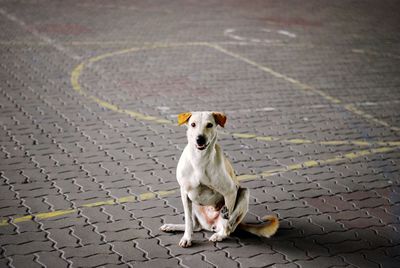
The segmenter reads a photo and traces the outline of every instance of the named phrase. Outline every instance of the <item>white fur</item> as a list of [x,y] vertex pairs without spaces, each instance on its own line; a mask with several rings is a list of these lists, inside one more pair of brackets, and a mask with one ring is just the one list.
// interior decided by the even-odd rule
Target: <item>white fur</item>
[[[217,123],[212,112],[193,112],[187,123],[187,136],[188,142],[180,158],[177,168],[177,177],[180,187],[185,219],[185,224],[164,224],[160,229],[164,231],[184,231],[184,234],[179,244],[182,247],[187,247],[191,245],[193,231],[197,231],[203,229],[216,232],[211,236],[210,241],[220,241],[234,231],[247,212],[249,200],[249,193],[247,189],[240,188],[234,177],[230,175],[225,162],[226,160],[221,148],[217,144]],[[196,143],[196,139],[200,134],[205,137],[207,146],[204,150],[200,150]],[[208,124],[212,124],[212,127],[207,127]],[[228,211],[224,215],[222,211]]]

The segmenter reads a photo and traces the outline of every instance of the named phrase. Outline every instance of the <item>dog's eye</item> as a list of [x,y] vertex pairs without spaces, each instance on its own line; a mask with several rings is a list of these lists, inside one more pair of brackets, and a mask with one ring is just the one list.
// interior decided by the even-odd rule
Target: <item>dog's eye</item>
[[197,126],[196,125],[193,121],[193,123],[191,123],[191,125],[193,128]]
[[206,126],[206,128],[212,128],[213,126],[213,124],[212,123],[208,123]]

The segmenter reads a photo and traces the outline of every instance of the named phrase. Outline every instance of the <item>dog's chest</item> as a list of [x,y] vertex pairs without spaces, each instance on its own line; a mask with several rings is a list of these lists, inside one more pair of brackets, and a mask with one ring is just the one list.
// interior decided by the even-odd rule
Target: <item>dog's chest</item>
[[198,185],[189,189],[187,189],[188,195],[191,201],[199,205],[206,206],[216,206],[223,200],[223,196],[209,187],[199,183]]

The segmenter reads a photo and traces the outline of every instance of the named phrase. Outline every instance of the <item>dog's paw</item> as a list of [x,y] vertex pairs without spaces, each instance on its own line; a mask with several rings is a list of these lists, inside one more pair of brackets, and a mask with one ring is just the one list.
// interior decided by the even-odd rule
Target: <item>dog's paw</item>
[[168,232],[172,232],[176,229],[174,229],[172,224],[165,224],[161,226],[160,229],[161,231]]
[[182,237],[182,238],[179,243],[179,246],[183,248],[186,248],[191,246],[192,244],[191,239],[185,238],[187,237]]
[[214,242],[222,241],[222,240],[227,237],[224,235],[222,235],[218,233],[214,233],[210,238],[209,241]]
[[220,211],[221,215],[223,219],[229,219],[229,212],[226,206],[223,206]]

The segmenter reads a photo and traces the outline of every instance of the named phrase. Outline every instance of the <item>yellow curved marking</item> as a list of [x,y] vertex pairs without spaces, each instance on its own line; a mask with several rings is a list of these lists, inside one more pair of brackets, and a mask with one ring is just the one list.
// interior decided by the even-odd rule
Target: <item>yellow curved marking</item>
[[[74,90],[78,93],[105,108],[115,112],[128,115],[139,120],[148,121],[164,124],[175,124],[173,121],[143,114],[136,111],[126,109],[122,109],[115,105],[87,93],[82,87],[79,82],[79,79],[85,67],[96,62],[115,56],[137,51],[160,48],[170,48],[184,46],[205,46],[210,47],[241,60],[262,70],[276,77],[278,77],[295,84],[305,90],[311,90],[315,92],[334,103],[340,103],[340,100],[334,98],[321,91],[311,87],[296,80],[279,73],[271,69],[260,65],[244,57],[224,49],[217,45],[204,42],[193,42],[191,43],[160,43],[150,44],[140,47],[125,49],[107,53],[93,57],[77,65],[73,70],[71,74],[71,83]],[[255,134],[239,133],[233,133],[225,132],[225,134],[230,134],[237,138],[250,139],[256,139],[260,141],[279,141],[291,144],[308,144],[315,143],[323,145],[344,145],[371,146],[377,144],[387,146],[397,146],[400,142],[397,141],[393,142],[378,141],[380,142],[370,142],[359,140],[333,141],[315,141],[304,139],[282,139],[278,137],[266,136],[259,136]],[[346,109],[350,110],[359,115],[364,114],[360,111],[348,105],[347,104]],[[368,118],[378,124],[383,123],[371,116]],[[390,128],[397,129],[395,126]]]

